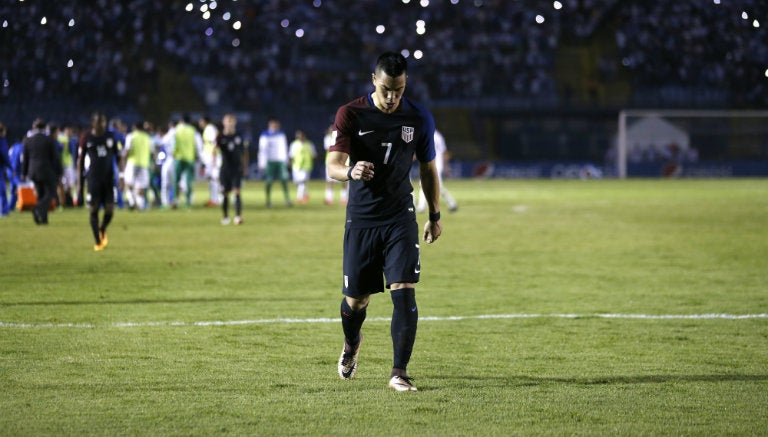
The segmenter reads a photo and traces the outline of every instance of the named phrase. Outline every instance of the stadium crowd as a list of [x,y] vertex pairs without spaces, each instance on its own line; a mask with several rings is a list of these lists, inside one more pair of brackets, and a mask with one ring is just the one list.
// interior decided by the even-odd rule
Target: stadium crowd
[[759,26],[767,24],[758,20],[768,18],[768,3],[756,0],[716,2],[672,2],[656,1],[632,2],[618,9],[619,23],[616,29],[616,42],[623,66],[630,69],[635,87],[639,90],[667,89],[672,95],[677,90],[681,100],[686,100],[683,91],[687,89],[699,95],[728,92],[727,100],[730,106],[742,107],[746,106],[763,107],[768,93],[765,74],[768,67],[768,40]]
[[768,5],[759,0],[691,2],[590,0],[533,1],[475,0],[433,0],[426,8],[416,0],[372,0],[349,2],[329,0],[239,2],[206,0],[195,1],[97,0],[90,2],[58,1],[13,1],[0,4],[1,77],[0,102],[7,125],[27,125],[29,117],[46,114],[23,114],[23,121],[12,118],[34,102],[49,102],[47,109],[67,114],[73,108],[97,101],[118,108],[135,106],[157,89],[159,68],[174,68],[189,75],[202,95],[213,89],[232,109],[267,112],[279,105],[334,105],[359,95],[371,79],[357,67],[382,50],[396,47],[409,50],[414,74],[408,90],[420,101],[470,104],[487,98],[502,105],[544,101],[556,106],[563,92],[554,76],[557,49],[574,39],[584,41],[600,32],[612,34],[617,49],[601,56],[601,71],[628,70],[637,101],[657,93],[663,101],[664,94],[653,90],[694,90],[673,96],[672,104],[694,106],[698,100],[685,101],[685,97],[709,93],[717,97],[704,103],[719,103],[725,107],[753,107],[763,104],[768,96],[764,76],[768,58],[768,39],[753,20],[768,16]]

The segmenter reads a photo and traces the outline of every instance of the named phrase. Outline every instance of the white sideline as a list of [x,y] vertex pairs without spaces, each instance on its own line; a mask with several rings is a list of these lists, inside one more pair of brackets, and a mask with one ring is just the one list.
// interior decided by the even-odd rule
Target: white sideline
[[[665,314],[661,315],[641,314],[607,314],[603,313],[583,314],[563,314],[559,313],[545,314],[530,313],[526,314],[519,314],[476,315],[462,316],[423,316],[418,319],[422,321],[455,321],[485,319],[513,319],[546,318],[574,319],[581,318],[628,319],[661,320],[712,320],[716,319],[727,320],[760,319],[768,319],[768,313],[750,314],[724,314],[720,313],[700,314]],[[120,322],[108,324],[76,323],[34,323],[0,322],[0,328],[82,328],[86,329],[103,328],[123,328],[144,327],[189,326],[193,327],[220,326],[290,323],[339,323],[341,319],[335,318],[274,318],[268,319],[187,322],[179,321],[137,322]],[[389,322],[390,318],[381,317],[366,319],[370,322]]]

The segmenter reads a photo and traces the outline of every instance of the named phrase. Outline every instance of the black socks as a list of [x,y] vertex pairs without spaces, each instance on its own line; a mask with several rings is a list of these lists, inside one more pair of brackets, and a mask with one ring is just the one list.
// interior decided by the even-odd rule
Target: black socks
[[354,350],[360,339],[360,331],[363,323],[366,317],[366,307],[358,311],[354,311],[348,304],[345,297],[343,298],[341,303],[340,314],[341,314],[342,326],[347,344]]
[[391,297],[393,304],[393,312],[391,324],[391,333],[393,345],[394,357],[393,367],[405,371],[411,356],[416,335],[418,318],[418,311],[415,298],[415,290],[411,287],[391,291]]
[[89,218],[92,231],[96,244],[100,244],[101,242],[100,238],[100,234],[98,214],[98,210],[94,211],[91,211]]

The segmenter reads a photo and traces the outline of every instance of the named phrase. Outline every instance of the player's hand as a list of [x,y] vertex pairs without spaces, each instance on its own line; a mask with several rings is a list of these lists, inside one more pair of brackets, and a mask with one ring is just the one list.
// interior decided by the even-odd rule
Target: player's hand
[[370,162],[362,161],[357,161],[353,167],[351,173],[351,179],[356,180],[369,181],[373,179],[374,175],[374,164]]
[[435,222],[427,221],[424,228],[424,233],[423,237],[424,241],[430,244],[437,240],[440,236],[442,232],[442,226],[440,221]]

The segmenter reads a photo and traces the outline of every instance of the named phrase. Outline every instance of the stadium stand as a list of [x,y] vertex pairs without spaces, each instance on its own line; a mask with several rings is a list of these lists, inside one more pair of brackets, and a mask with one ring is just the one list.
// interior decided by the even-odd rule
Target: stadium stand
[[[167,117],[170,111],[194,108],[215,113],[225,109],[261,113],[286,113],[285,118],[306,111],[326,111],[368,89],[369,75],[360,69],[383,49],[408,49],[414,78],[409,83],[409,92],[430,105],[483,109],[557,108],[594,104],[605,106],[756,108],[768,101],[765,73],[768,62],[768,38],[754,19],[768,16],[768,3],[758,0],[671,2],[660,0],[569,0],[553,1],[433,0],[424,8],[418,0],[312,1],[274,0],[255,2],[126,0],[64,1],[8,1],[0,5],[1,76],[0,109],[8,126],[19,129],[44,111],[47,119],[63,120],[96,108],[124,116]],[[574,45],[587,54],[572,64],[558,63]],[[574,87],[585,90],[585,97],[573,99]],[[585,77],[567,86],[563,79],[570,76]],[[424,20],[423,33],[419,32],[418,20]],[[625,97],[612,89],[628,90]]]

